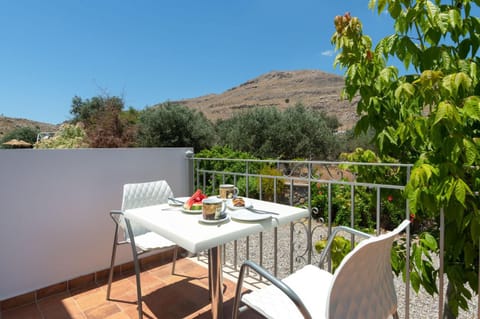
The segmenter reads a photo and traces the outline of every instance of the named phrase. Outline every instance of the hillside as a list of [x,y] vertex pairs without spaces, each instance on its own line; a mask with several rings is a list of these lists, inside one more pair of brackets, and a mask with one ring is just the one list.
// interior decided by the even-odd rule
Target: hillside
[[[235,113],[258,106],[276,106],[281,109],[301,103],[305,106],[320,110],[331,116],[336,116],[341,124],[340,131],[352,128],[358,120],[356,113],[356,99],[352,103],[340,99],[340,94],[344,84],[343,77],[316,70],[301,70],[299,71],[275,71],[267,73],[230,89],[220,94],[213,94],[177,101],[172,101],[203,112],[207,118],[213,121],[229,118]],[[44,123],[23,119],[0,116],[0,138],[6,133],[18,127],[29,126],[38,128],[42,131],[54,131],[58,125]]]
[[336,116],[342,125],[341,129],[349,129],[353,127],[358,119],[356,112],[356,100],[351,103],[340,99],[340,94],[344,84],[343,77],[315,70],[303,70],[299,71],[276,71],[265,74],[230,89],[220,94],[211,94],[195,98],[173,101],[203,112],[207,118],[213,120],[229,118],[236,112],[248,109],[257,106],[270,106],[274,105],[282,109],[300,103],[308,107],[324,111],[327,115]]
[[55,125],[46,123],[38,122],[26,119],[16,118],[11,118],[3,116],[0,116],[0,139],[7,133],[17,128],[24,127],[31,127],[39,130],[43,132],[48,132],[55,131],[59,125]]

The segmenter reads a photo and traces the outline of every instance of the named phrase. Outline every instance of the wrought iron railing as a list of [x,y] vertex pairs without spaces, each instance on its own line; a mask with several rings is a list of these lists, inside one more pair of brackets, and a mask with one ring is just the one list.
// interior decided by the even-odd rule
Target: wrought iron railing
[[[409,178],[412,165],[408,164],[307,161],[267,160],[212,158],[191,157],[193,164],[192,182],[193,188],[200,188],[211,194],[217,194],[219,184],[230,183],[240,188],[242,196],[307,207],[311,213],[309,218],[292,223],[287,227],[276,228],[270,233],[262,233],[226,244],[223,248],[225,269],[232,273],[236,272],[244,260],[249,259],[254,260],[271,271],[275,276],[284,277],[304,265],[319,262],[319,254],[314,247],[316,242],[327,237],[331,233],[333,224],[343,222],[352,227],[365,226],[365,220],[359,222],[359,217],[366,209],[371,217],[367,222],[369,229],[377,234],[390,226],[386,221],[390,218],[388,209],[394,200],[397,208],[401,206],[401,212],[396,212],[400,219],[410,218],[408,203],[401,194]],[[405,300],[399,300],[403,307],[398,312],[406,318],[410,318],[410,284],[403,284]],[[385,172],[385,176],[380,179],[372,175],[375,180],[366,180],[365,175],[358,172],[367,167],[378,172]],[[406,244],[406,283],[410,282],[409,273],[410,232],[408,228]],[[366,194],[370,199],[368,208],[360,198]],[[438,304],[440,317],[444,299],[440,298]],[[253,284],[262,284],[262,278],[254,278]],[[338,207],[340,193],[344,197],[340,201],[346,207]],[[443,278],[443,262],[440,261],[440,277]],[[440,281],[439,294],[443,296],[443,282]],[[329,259],[327,267],[332,267]],[[351,241],[356,241],[352,236]]]

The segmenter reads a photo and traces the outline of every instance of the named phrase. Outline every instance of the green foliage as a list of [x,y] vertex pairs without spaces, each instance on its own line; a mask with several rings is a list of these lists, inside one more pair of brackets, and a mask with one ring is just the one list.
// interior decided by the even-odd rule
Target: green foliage
[[[207,158],[206,160],[197,160],[196,166],[203,170],[207,170],[225,172],[225,175],[207,176],[208,183],[205,191],[209,194],[213,194],[215,184],[217,189],[219,185],[224,183],[235,184],[239,189],[239,194],[241,195],[258,196],[258,179],[254,178],[237,177],[236,179],[229,173],[236,172],[246,172],[247,166],[242,159],[255,159],[255,157],[246,152],[235,151],[228,147],[215,146],[210,149],[205,149],[195,155],[198,158]],[[257,163],[253,163],[247,167],[251,171],[259,170],[260,165]],[[208,158],[214,159],[223,159],[220,161],[208,160]],[[200,183],[203,182],[203,177],[200,177]]]
[[118,97],[110,97],[96,96],[90,99],[83,100],[81,97],[73,96],[72,103],[70,112],[73,116],[72,122],[75,123],[81,122],[87,127],[94,122],[98,115],[104,111],[108,107],[120,111],[124,108],[124,103],[122,99]]
[[[354,228],[371,229],[375,228],[376,222],[376,194],[375,190],[361,187],[356,187],[354,197]],[[380,214],[380,227],[387,229],[392,229],[400,223],[405,217],[405,202],[400,193],[392,191],[382,195],[380,202],[381,209]],[[338,225],[351,225],[351,219],[352,209],[351,204],[352,200],[351,196],[351,187],[336,184],[332,184],[331,189],[332,196],[331,203],[332,223]],[[317,207],[319,212],[317,217],[328,221],[328,187],[326,184],[312,183],[312,207]]]
[[[284,186],[285,179],[281,178],[269,178],[263,177],[261,180],[262,199],[270,201],[274,201],[275,196],[281,196]],[[265,176],[282,176],[283,174],[276,168],[268,166],[264,166],[260,171],[260,175]]]
[[13,139],[22,140],[26,142],[30,143],[33,145],[36,141],[38,132],[39,133],[39,129],[30,127],[19,127],[5,134],[0,140],[0,148],[12,148],[12,146],[7,145],[3,145],[3,143],[7,142]]
[[81,148],[85,148],[89,146],[87,142],[86,143],[87,136],[83,127],[79,124],[74,125],[70,124],[63,124],[55,134],[53,137],[46,139],[42,140],[35,144],[35,148],[42,149],[62,149]]
[[[195,158],[204,158],[196,160],[196,164],[199,169],[204,170],[222,172],[222,174],[209,175],[204,177],[200,176],[200,183],[206,180],[207,184],[205,190],[208,194],[212,194],[217,191],[218,185],[225,183],[234,184],[239,188],[239,194],[242,196],[259,197],[261,188],[263,199],[273,200],[275,187],[274,178],[270,178],[262,177],[260,186],[260,178],[253,176],[246,177],[242,176],[234,177],[234,173],[242,173],[256,174],[270,176],[282,176],[282,173],[268,162],[251,162],[247,160],[257,160],[254,156],[246,152],[237,151],[225,146],[216,146],[210,149],[206,149],[196,154]],[[279,178],[276,181],[276,186],[277,196],[281,195],[283,189],[284,183],[283,179]],[[213,160],[215,159],[223,159],[221,160]]]
[[368,132],[361,132],[356,135],[353,129],[347,131],[343,133],[336,134],[336,145],[338,145],[338,153],[343,153],[354,152],[356,148],[368,149],[376,151],[375,144],[371,141],[373,141],[374,133],[372,129],[369,129]]
[[203,113],[190,109],[184,106],[170,103],[166,103],[155,107],[151,107],[141,111],[138,124],[139,125],[138,136],[138,145],[144,147],[193,147],[196,152],[213,146],[216,140],[215,132],[212,123],[205,117]]
[[[383,166],[349,165],[345,164],[338,167],[344,171],[354,173],[357,182],[397,185],[404,185],[406,181],[406,172],[400,169],[381,165]],[[353,199],[354,205],[354,226],[358,228],[364,228],[371,229],[375,227],[377,217],[377,190],[374,188],[369,188],[357,186],[354,190]],[[383,189],[380,195],[380,227],[387,229],[394,229],[405,217],[405,198],[399,190]],[[331,188],[331,210],[332,218],[331,222],[338,225],[352,225],[352,190],[350,186],[332,183]],[[319,211],[318,217],[328,220],[328,184],[312,183],[312,207],[317,207]],[[351,162],[368,162],[373,163],[380,162],[380,160],[373,151],[357,148],[354,153],[346,154],[342,154],[341,159]]]
[[[332,263],[332,271],[334,272],[340,264],[342,260],[351,250],[351,244],[350,240],[340,236],[336,236],[333,240],[330,251]],[[317,253],[321,253],[326,247],[327,243],[327,239],[326,239],[315,242],[315,249]]]
[[[395,33],[382,39],[374,48],[370,38],[363,34],[361,22],[348,14],[334,18],[336,30],[331,40],[339,52],[334,63],[345,69],[345,96],[351,99],[360,94],[357,110],[362,116],[356,127],[356,133],[373,130],[375,143],[382,160],[391,157],[401,162],[415,163],[410,179],[405,190],[413,215],[428,221],[424,227],[438,242],[438,217],[441,207],[445,212],[445,271],[449,279],[448,300],[447,310],[454,316],[458,314],[458,307],[465,308],[471,295],[463,286],[468,283],[478,293],[479,228],[480,218],[478,199],[474,192],[478,190],[480,155],[480,58],[477,53],[480,46],[480,21],[477,16],[471,15],[473,7],[478,10],[480,2],[467,0],[445,3],[440,1],[370,0],[369,5],[380,13],[387,11],[394,20]],[[423,257],[413,258],[412,281],[431,292],[435,291],[433,277],[435,270],[428,258],[427,253],[431,248],[429,244],[425,249],[416,248],[413,253]],[[396,67],[386,65],[389,57],[394,57],[403,63],[410,74],[402,76]]]
[[304,157],[322,159],[333,158],[337,156],[334,131],[338,126],[338,121],[320,112],[308,109],[301,105],[287,108],[283,113],[275,107],[258,107],[236,115],[231,118],[217,123],[217,131],[222,144],[234,149],[251,153],[260,158],[290,158]]

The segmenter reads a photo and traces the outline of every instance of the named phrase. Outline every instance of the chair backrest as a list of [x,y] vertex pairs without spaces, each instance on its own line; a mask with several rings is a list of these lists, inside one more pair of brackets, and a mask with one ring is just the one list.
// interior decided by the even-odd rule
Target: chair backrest
[[[125,184],[123,188],[122,211],[129,209],[137,208],[165,203],[168,202],[168,198],[173,196],[173,192],[168,184],[164,179],[159,181],[156,181],[140,183]],[[142,234],[148,231],[147,229],[137,224],[131,222],[132,229],[135,236]],[[126,225],[122,219],[121,225],[124,230],[126,230]],[[127,232],[125,232],[126,238],[128,238]]]
[[363,318],[367,319],[376,318],[386,318],[395,313],[397,306],[397,298],[394,285],[391,264],[391,252],[392,244],[396,236],[409,225],[409,221],[405,219],[395,230],[377,237],[373,237],[362,241],[344,258],[335,273],[327,302],[327,309],[326,318],[340,318],[344,319]]

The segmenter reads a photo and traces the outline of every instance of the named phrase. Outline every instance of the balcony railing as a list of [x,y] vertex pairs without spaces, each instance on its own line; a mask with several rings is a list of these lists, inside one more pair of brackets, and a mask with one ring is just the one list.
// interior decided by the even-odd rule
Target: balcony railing
[[[220,184],[227,183],[236,184],[244,193],[240,195],[307,207],[311,212],[311,218],[293,223],[287,227],[274,229],[272,233],[262,233],[224,246],[224,265],[235,273],[244,260],[251,259],[261,264],[277,276],[284,277],[306,264],[318,264],[319,254],[314,247],[316,242],[327,237],[330,233],[335,220],[346,222],[348,226],[357,227],[360,218],[378,234],[387,228],[397,226],[391,215],[391,209],[396,207],[396,218],[410,219],[408,202],[401,195],[409,178],[412,164],[363,163],[310,161],[260,160],[192,157],[194,169],[194,186],[215,194]],[[399,302],[403,309],[399,309],[400,316],[406,318],[415,317],[435,317],[438,311],[438,319],[443,317],[444,288],[443,255],[439,255],[439,276],[437,300],[430,299],[430,306],[428,313],[418,314],[418,310],[411,308],[411,295],[410,286],[397,277],[397,291],[402,290],[399,295],[403,296]],[[383,178],[389,182],[359,181],[355,172],[367,167],[377,171],[383,171],[390,175]],[[406,283],[410,283],[410,228],[406,234]],[[461,313],[460,317],[470,318],[475,309],[470,309],[471,314]],[[252,278],[254,283],[262,284],[262,278]],[[371,199],[365,207],[365,196]],[[475,304],[477,316],[479,300]],[[366,209],[369,216],[362,216]],[[441,223],[441,235],[445,231]],[[332,267],[328,259],[326,267]],[[356,238],[351,238],[352,244]],[[338,208],[340,202],[343,206]]]

